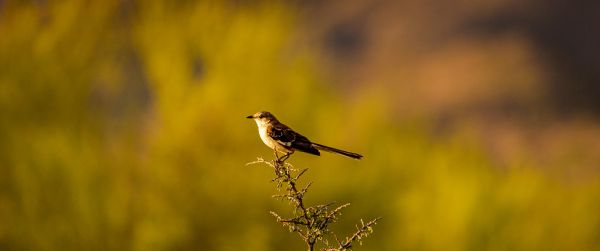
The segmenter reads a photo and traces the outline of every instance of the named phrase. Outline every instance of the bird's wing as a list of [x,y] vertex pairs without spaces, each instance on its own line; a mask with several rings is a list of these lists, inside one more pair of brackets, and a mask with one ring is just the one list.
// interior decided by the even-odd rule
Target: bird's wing
[[282,124],[277,124],[268,129],[268,135],[282,145],[289,149],[299,150],[300,151],[317,155],[320,155],[319,151],[314,147],[309,139],[302,135],[294,131],[290,128]]
[[267,130],[268,136],[269,136],[276,141],[282,145],[289,147],[291,147],[293,142],[295,141],[298,134],[288,127],[281,124],[268,128],[271,130]]

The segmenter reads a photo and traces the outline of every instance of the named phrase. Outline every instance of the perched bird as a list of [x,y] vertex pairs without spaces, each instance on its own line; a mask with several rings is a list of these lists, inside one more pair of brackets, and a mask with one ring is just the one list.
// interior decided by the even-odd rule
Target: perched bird
[[283,159],[287,159],[292,152],[299,151],[319,156],[320,156],[320,150],[338,154],[357,159],[361,159],[363,156],[359,154],[346,151],[327,146],[312,142],[304,136],[296,132],[287,126],[281,123],[270,112],[262,111],[246,117],[249,119],[254,119],[258,127],[260,137],[264,143],[275,151],[276,157],[278,152],[284,153]]

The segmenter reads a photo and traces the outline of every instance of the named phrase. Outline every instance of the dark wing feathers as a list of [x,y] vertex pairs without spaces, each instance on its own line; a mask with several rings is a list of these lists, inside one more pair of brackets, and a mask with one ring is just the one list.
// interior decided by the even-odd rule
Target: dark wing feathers
[[297,137],[297,139],[293,142],[292,143],[292,148],[304,152],[320,156],[320,154],[319,150],[315,148],[312,144],[307,138],[303,136],[298,134],[301,137]]
[[320,155],[320,153],[306,137],[294,131],[290,128],[280,123],[273,126],[267,132],[269,136],[287,148],[289,148],[300,151],[316,155]]
[[281,144],[288,147],[292,146],[292,141],[293,143],[296,139],[296,133],[291,130],[290,128],[284,127],[278,127],[272,126],[268,132],[269,136],[280,143]]

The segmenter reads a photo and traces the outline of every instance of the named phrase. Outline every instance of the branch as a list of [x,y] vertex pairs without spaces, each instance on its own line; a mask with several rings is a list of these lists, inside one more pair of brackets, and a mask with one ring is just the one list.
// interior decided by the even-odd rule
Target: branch
[[352,247],[351,243],[359,239],[359,244],[362,245],[361,239],[368,236],[369,234],[373,233],[373,231],[372,226],[376,225],[378,221],[382,219],[382,217],[378,217],[378,218],[372,220],[365,224],[364,223],[362,219],[361,218],[361,223],[362,227],[359,228],[357,225],[357,230],[351,237],[347,237],[345,241],[339,244],[341,245],[336,249],[331,249],[334,250],[340,250],[338,251],[346,250],[350,249]]
[[361,227],[357,226],[357,231],[345,240],[342,243],[333,232],[329,229],[329,224],[336,222],[342,210],[351,204],[347,203],[338,206],[332,210],[329,208],[336,203],[329,203],[307,207],[303,200],[313,182],[309,182],[302,190],[298,188],[298,179],[304,175],[308,169],[297,170],[290,164],[285,162],[290,154],[280,157],[276,155],[276,159],[272,161],[266,161],[260,157],[255,161],[245,164],[250,165],[263,163],[273,168],[276,177],[270,181],[275,182],[278,190],[285,186],[285,193],[274,195],[271,197],[287,200],[294,206],[293,213],[294,217],[285,218],[272,211],[270,213],[279,223],[288,228],[290,232],[296,232],[305,242],[309,251],[314,250],[317,242],[322,242],[324,246],[329,247],[329,243],[328,236],[333,236],[338,246],[337,248],[331,248],[326,250],[347,250],[351,248],[353,242],[358,241],[372,233],[372,226],[376,224],[381,218],[375,219],[365,224],[361,219]]

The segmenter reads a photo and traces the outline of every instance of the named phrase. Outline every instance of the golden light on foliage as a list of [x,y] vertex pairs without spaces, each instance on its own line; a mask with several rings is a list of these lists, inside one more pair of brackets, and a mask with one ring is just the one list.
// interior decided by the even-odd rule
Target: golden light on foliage
[[[66,1],[60,3],[7,1],[0,3],[0,250],[279,250],[304,249],[293,234],[284,232],[268,213],[286,207],[271,200],[270,170],[244,166],[258,156],[269,158],[273,155],[259,140],[255,126],[243,117],[255,111],[270,110],[312,139],[364,153],[365,159],[357,162],[331,156],[294,155],[289,161],[299,166],[312,168],[307,178],[319,186],[311,193],[310,204],[336,200],[353,203],[340,218],[346,219],[385,217],[367,243],[356,250],[597,250],[600,246],[600,183],[591,135],[598,135],[597,123],[574,122],[519,132],[494,120],[481,122],[470,117],[458,123],[453,133],[445,133],[444,122],[437,127],[428,110],[446,111],[433,106],[438,103],[460,111],[464,95],[471,99],[470,87],[491,97],[492,86],[467,86],[459,90],[449,87],[443,78],[429,73],[443,72],[442,66],[452,66],[460,72],[473,65],[496,66],[508,73],[536,60],[521,36],[510,37],[495,44],[460,42],[445,47],[441,56],[430,54],[398,73],[417,74],[388,80],[392,83],[399,80],[433,81],[441,87],[422,86],[411,96],[409,88],[385,85],[384,73],[366,84],[348,86],[332,84],[318,50],[298,44],[305,32],[299,7],[282,1],[146,1]],[[545,79],[541,70],[533,66],[510,78],[491,70],[470,77],[479,81],[505,79],[532,85],[518,86],[530,94]],[[342,220],[334,231],[351,234],[353,220]],[[451,97],[439,92],[445,87],[463,94]],[[413,109],[417,112],[406,117],[397,112]],[[416,97],[429,92],[430,101]],[[390,66],[380,73],[393,72]]]

